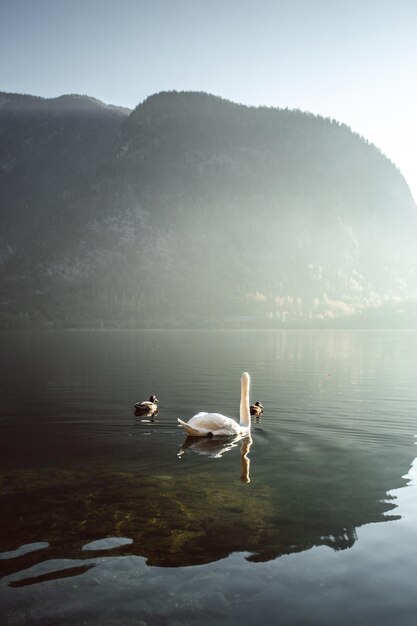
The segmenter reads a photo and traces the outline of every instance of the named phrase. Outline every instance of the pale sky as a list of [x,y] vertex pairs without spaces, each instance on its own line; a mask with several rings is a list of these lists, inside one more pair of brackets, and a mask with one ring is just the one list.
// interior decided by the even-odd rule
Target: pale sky
[[343,122],[375,144],[400,168],[417,199],[417,10],[417,0],[0,0],[0,90],[51,97],[71,93],[87,94],[105,102],[133,108],[151,94],[165,90],[200,90],[245,104],[295,108],[331,117]]

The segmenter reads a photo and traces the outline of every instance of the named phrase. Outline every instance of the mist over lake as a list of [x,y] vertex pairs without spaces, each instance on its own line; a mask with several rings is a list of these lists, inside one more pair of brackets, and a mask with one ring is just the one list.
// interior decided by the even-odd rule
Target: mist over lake
[[[0,428],[2,514],[0,599],[4,624],[92,623],[91,616],[101,624],[135,623],[221,623],[273,621],[279,613],[282,623],[351,624],[355,622],[411,624],[416,610],[412,578],[415,556],[411,546],[416,542],[415,474],[416,392],[414,363],[417,344],[416,332],[270,331],[29,331],[2,333],[2,402]],[[222,438],[189,442],[176,423],[204,409],[238,418],[241,371],[251,373],[250,401],[263,401],[264,415],[253,419],[250,445]],[[156,393],[161,404],[154,420],[133,416],[134,402]]]

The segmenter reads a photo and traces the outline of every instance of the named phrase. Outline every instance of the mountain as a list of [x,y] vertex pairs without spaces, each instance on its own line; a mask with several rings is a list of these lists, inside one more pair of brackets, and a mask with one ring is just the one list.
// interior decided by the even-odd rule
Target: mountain
[[68,195],[73,195],[82,183],[93,180],[97,170],[106,159],[121,118],[129,112],[115,107],[110,107],[92,98],[80,96],[65,96],[48,100],[37,97],[0,93],[0,259],[4,260],[18,251],[42,219],[66,204]]
[[0,325],[9,327],[34,325],[131,325],[141,327],[374,325],[417,320],[413,296],[417,293],[416,206],[401,172],[374,146],[338,122],[298,111],[239,105],[205,93],[165,92],[149,97],[131,112],[84,96],[66,96],[50,100],[12,94],[0,94],[0,173],[1,293]]

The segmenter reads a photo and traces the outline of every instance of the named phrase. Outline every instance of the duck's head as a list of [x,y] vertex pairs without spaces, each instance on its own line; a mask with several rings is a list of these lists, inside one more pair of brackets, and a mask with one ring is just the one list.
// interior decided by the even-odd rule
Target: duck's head
[[257,401],[256,403],[255,401],[255,406],[257,406],[261,408],[264,408],[261,402]]
[[159,401],[156,397],[155,395],[151,395],[149,399],[149,402],[154,403],[155,403],[155,404],[159,402]]

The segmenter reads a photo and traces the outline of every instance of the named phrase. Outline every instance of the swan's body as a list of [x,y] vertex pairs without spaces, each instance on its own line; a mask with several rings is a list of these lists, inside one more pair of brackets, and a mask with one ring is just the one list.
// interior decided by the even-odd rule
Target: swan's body
[[178,418],[180,424],[189,435],[201,437],[212,436],[227,436],[243,434],[249,431],[247,426],[242,426],[233,419],[217,413],[200,412],[191,418],[187,423]]
[[144,415],[149,416],[156,415],[158,411],[158,400],[155,395],[151,395],[148,401],[137,402],[134,406],[135,410],[135,415]]
[[250,418],[249,393],[250,379],[249,374],[244,372],[241,377],[240,423],[233,419],[217,413],[213,413],[201,412],[193,416],[187,423],[178,418],[178,421],[181,426],[189,435],[197,437],[218,436],[232,436],[250,434]]
[[259,402],[255,402],[255,404],[250,406],[250,413],[252,416],[256,416],[258,417],[262,414],[264,409],[263,405]]

